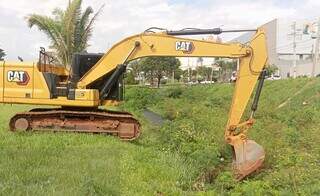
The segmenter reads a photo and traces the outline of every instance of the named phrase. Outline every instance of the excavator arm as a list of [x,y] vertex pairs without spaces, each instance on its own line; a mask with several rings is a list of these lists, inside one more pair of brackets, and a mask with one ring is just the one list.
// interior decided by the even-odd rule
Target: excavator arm
[[[176,35],[213,34],[219,34],[223,31],[219,29],[205,30],[166,31],[158,33],[153,33],[147,32],[127,38],[115,45],[101,58],[99,62],[86,73],[80,80],[78,84],[78,88],[86,88],[91,84],[108,73],[116,69],[119,64],[125,64],[130,61],[136,59],[149,56],[163,56],[186,57],[219,57],[236,58],[240,59],[240,68],[238,74],[227,124],[225,132],[225,141],[233,147],[234,155],[234,169],[238,179],[242,179],[257,169],[262,165],[265,154],[263,148],[255,142],[247,139],[247,130],[253,125],[253,114],[256,109],[264,78],[263,73],[267,61],[266,38],[263,29],[258,29],[250,42],[246,44],[232,43],[221,43],[176,37]],[[241,122],[242,117],[245,110],[259,78],[260,80],[252,108],[252,113],[248,120]]]
[[[259,99],[265,76],[265,68],[267,61],[267,53],[264,33],[260,33],[258,32],[249,43],[249,45],[252,49],[249,57],[244,58],[240,58],[240,69],[238,74],[227,124],[225,132],[225,139],[228,144],[232,145],[234,154],[234,159],[233,164],[237,179],[242,179],[256,170],[261,167],[265,157],[264,149],[254,141],[247,139],[247,130],[254,124],[254,113],[257,109]],[[241,122],[242,117],[258,80],[259,78],[259,83],[257,88],[255,97],[251,109],[251,114],[248,120]]]

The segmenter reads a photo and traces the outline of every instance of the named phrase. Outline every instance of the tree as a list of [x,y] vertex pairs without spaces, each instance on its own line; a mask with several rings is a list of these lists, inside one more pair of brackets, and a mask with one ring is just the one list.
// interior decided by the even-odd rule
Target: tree
[[221,68],[220,71],[220,75],[219,77],[221,81],[225,82],[229,81],[229,80],[231,76],[232,72],[236,70],[236,65],[237,67],[236,61],[229,61],[221,59],[217,60],[216,62],[219,66]]
[[266,75],[269,77],[274,74],[275,74],[278,69],[279,68],[274,65],[268,65],[266,69],[266,73],[267,71]]
[[152,85],[155,77],[157,80],[157,86],[159,89],[161,80],[164,76],[170,76],[172,72],[173,72],[178,69],[180,65],[180,61],[177,58],[173,57],[147,57],[143,59],[142,59],[140,63],[142,71],[143,71],[150,80]]
[[131,85],[133,85],[138,84],[138,83],[135,78],[135,76],[132,71],[127,71],[125,79],[125,83]]
[[131,61],[128,66],[128,69],[130,69],[132,73],[135,78],[141,78],[141,73],[142,69],[141,68],[138,60],[133,60],[135,61]]
[[200,66],[196,68],[197,74],[199,78],[197,79],[200,80],[204,80],[208,81],[211,80],[212,70],[212,68],[204,66]]
[[0,49],[0,60],[2,60],[3,62],[5,55],[6,57],[6,54],[3,49]]
[[[72,57],[74,53],[81,52],[85,52],[88,47],[88,41],[92,35],[93,25],[97,17],[102,10],[103,5],[95,15],[92,7],[87,7],[83,13],[81,8],[82,0],[72,0],[69,4],[66,10],[64,10],[57,8],[52,11],[53,17],[46,16],[35,14],[31,14],[27,16],[28,27],[32,28],[34,26],[38,27],[38,29],[46,34],[49,39],[51,43],[50,47],[54,50],[58,59],[62,64],[66,66],[71,64]],[[90,16],[94,13],[93,17]]]
[[198,57],[197,61],[198,65],[203,66],[204,59],[202,58],[204,57]]
[[173,72],[175,72],[174,79],[178,81],[179,83],[182,78],[183,78],[184,72],[182,69],[178,68]]
[[135,61],[132,61],[128,64],[126,78],[126,83],[129,84],[138,84],[138,80],[139,82],[141,78],[141,68],[139,64],[138,60],[133,60]]

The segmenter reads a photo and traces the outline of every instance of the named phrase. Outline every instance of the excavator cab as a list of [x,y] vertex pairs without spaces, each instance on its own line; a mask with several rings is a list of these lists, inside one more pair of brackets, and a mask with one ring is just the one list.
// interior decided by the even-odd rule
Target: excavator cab
[[71,73],[70,78],[71,76],[71,81],[77,83],[80,79],[84,75],[102,58],[104,54],[102,53],[75,53],[73,56],[71,67]]
[[[78,82],[104,55],[103,53],[75,53],[72,60],[70,76],[69,81],[69,89],[74,89],[75,89]],[[105,94],[104,100],[109,100],[122,101],[124,98],[124,86],[123,84],[124,72],[120,74],[115,78],[111,78],[114,73],[116,69],[111,72],[107,74],[103,77],[93,83],[88,87],[91,89],[98,89],[100,93],[108,81],[112,80],[112,84],[110,85],[108,90]],[[73,99],[73,93],[69,90],[68,99]]]
[[[39,53],[38,69],[43,75],[45,79],[49,89],[50,93],[50,97],[53,99],[59,97],[66,97],[70,100],[74,100],[75,96],[75,91],[78,81],[105,55],[102,53],[74,53],[72,61],[69,71],[65,66],[59,64],[54,57],[47,52],[42,47]],[[109,89],[105,94],[104,100],[108,100],[121,101],[124,99],[124,92],[123,77],[124,73],[121,73],[116,79],[112,78],[113,82],[112,85],[109,85]],[[98,89],[100,93],[105,82],[106,83],[115,71],[115,70],[107,74],[103,77],[90,85],[90,89]]]

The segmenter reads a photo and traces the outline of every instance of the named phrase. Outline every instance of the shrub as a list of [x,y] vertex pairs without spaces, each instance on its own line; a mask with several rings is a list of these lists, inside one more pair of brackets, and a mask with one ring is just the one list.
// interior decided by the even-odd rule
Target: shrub
[[157,103],[159,100],[158,92],[154,89],[140,87],[138,88],[129,88],[126,93],[126,101],[123,105],[127,108],[131,108],[136,110],[140,110],[144,109],[153,104]]
[[168,95],[166,95],[170,98],[176,98],[174,99],[180,98],[183,92],[184,91],[180,88],[182,87],[177,87],[175,88],[170,88],[168,91]]

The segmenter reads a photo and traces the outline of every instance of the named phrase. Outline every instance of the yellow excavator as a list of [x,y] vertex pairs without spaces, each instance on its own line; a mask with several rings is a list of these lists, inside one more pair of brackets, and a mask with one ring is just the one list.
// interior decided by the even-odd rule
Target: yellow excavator
[[[75,54],[70,69],[55,65],[54,58],[49,55],[42,49],[39,55],[39,61],[35,63],[13,62],[0,61],[0,102],[11,104],[27,104],[57,106],[53,108],[40,108],[17,114],[11,118],[9,125],[11,131],[39,131],[101,133],[114,135],[123,140],[135,140],[140,134],[140,124],[130,113],[110,111],[98,107],[103,106],[107,107],[117,103],[123,99],[123,78],[128,62],[144,57],[153,56],[196,57],[221,57],[239,59],[240,64],[228,121],[225,132],[225,141],[233,147],[234,157],[233,165],[237,179],[241,179],[255,171],[262,165],[265,157],[264,149],[254,141],[247,138],[247,131],[254,123],[254,114],[257,109],[258,103],[266,72],[265,68],[267,60],[266,37],[263,29],[245,30],[223,30],[219,28],[207,29],[185,29],[174,31],[156,28],[151,28],[142,33],[129,37],[116,44],[105,54]],[[245,31],[255,31],[255,35],[248,44],[232,43],[216,43],[216,42],[185,38],[191,35],[212,34],[216,35],[227,32],[242,32]],[[252,106],[252,112],[246,121],[241,121],[244,112],[258,81],[258,84]]]

